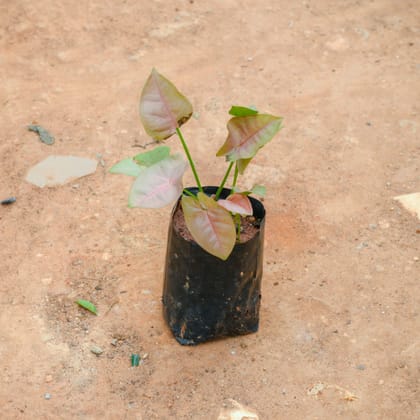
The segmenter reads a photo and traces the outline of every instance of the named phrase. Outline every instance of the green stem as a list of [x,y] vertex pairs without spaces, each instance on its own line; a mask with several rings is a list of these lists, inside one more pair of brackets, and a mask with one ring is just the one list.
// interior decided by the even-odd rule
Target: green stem
[[217,201],[220,195],[228,177],[233,166],[234,162],[231,162],[220,185],[216,193],[215,200]]
[[204,192],[201,184],[193,161],[186,143],[181,132],[179,128],[177,126],[176,130],[178,137],[179,137],[190,165],[192,171],[199,190],[200,192]]
[[238,167],[236,164],[235,169],[233,181],[233,183],[232,187],[235,187],[236,185],[237,180],[239,172]]
[[183,189],[183,193],[190,196],[194,198],[196,198],[196,197],[192,192],[187,189]]

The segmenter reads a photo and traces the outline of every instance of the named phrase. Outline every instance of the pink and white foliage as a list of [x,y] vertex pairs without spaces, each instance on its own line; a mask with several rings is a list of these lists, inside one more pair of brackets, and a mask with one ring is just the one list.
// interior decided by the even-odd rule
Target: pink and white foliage
[[194,239],[201,247],[209,253],[225,261],[230,254],[235,244],[236,238],[235,226],[232,217],[228,211],[223,208],[212,198],[201,192],[198,192],[197,198],[189,196],[183,195],[181,202],[186,224]]
[[182,95],[172,83],[154,69],[153,69],[143,89],[141,94],[139,112],[146,133],[154,139],[159,141],[167,139],[175,133],[177,128],[186,122],[191,117],[193,110],[192,105],[184,95]]
[[[228,161],[236,161],[240,159],[249,159],[255,156],[259,149],[269,142],[281,128],[282,118],[267,114],[259,114],[241,117],[234,117],[228,122],[227,127],[229,132],[228,137],[223,145],[217,153],[217,156],[226,156]],[[245,161],[242,170],[244,170],[249,161]]]
[[183,188],[182,177],[188,165],[181,155],[178,154],[168,157],[160,161],[149,167],[144,168],[132,186],[129,196],[129,207],[154,208],[160,208],[175,201],[181,195]]
[[234,193],[225,199],[219,199],[217,202],[218,204],[230,212],[235,214],[246,215],[252,215],[253,211],[251,203],[247,195],[242,194],[238,193]]

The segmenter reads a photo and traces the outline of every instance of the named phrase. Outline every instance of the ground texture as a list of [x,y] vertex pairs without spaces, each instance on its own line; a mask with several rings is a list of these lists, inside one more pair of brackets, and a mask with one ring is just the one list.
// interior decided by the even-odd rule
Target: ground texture
[[[419,419],[419,336],[420,222],[393,200],[394,196],[420,190],[420,6],[411,0],[226,1],[54,1],[0,0],[0,125],[0,197],[17,196],[16,204],[0,207],[0,416],[5,419],[216,419],[227,398],[251,407],[263,419]],[[138,118],[139,91],[153,66],[176,83],[194,104],[195,116],[183,129],[205,185],[218,184],[226,163],[213,157],[226,137],[227,111],[232,104],[249,105],[284,117],[284,130],[256,158],[240,182],[245,188],[261,182],[268,188],[265,255],[260,332],[193,347],[181,347],[171,336],[161,316],[161,288],[170,209],[144,210],[126,208],[130,179],[107,172],[118,159],[139,153],[148,141]],[[37,188],[24,180],[30,167],[52,154],[88,157],[100,160],[96,173],[55,188]],[[44,126],[57,138],[49,147],[25,127],[33,122]],[[100,310],[97,317],[73,304],[77,298],[91,299]],[[148,354],[140,367],[130,367],[130,353]],[[182,150],[175,138],[167,141],[174,150]],[[193,185],[193,177],[188,173],[184,183]],[[94,355],[93,346],[101,347],[102,354]]]

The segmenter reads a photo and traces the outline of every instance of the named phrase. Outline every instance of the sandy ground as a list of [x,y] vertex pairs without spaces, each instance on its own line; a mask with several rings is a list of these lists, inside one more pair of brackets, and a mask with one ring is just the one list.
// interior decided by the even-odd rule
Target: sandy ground
[[[420,190],[420,4],[415,0],[221,1],[143,1],[1,0],[0,5],[0,123],[0,197],[17,196],[16,204],[0,207],[0,401],[2,419],[216,419],[227,398],[251,407],[263,419],[420,419],[419,388],[419,336],[420,222],[391,198]],[[129,210],[126,205],[130,179],[106,172],[118,160],[143,150],[138,146],[149,141],[138,118],[138,101],[141,88],[153,65],[190,98],[197,114],[183,129],[205,184],[218,184],[225,167],[223,159],[212,158],[226,137],[227,111],[232,104],[253,105],[286,118],[282,133],[259,154],[240,183],[247,187],[258,181],[268,188],[264,276],[260,331],[256,334],[192,347],[182,347],[172,338],[162,319],[160,297],[170,207],[157,210]],[[59,187],[39,189],[24,180],[29,168],[53,153],[103,159],[95,174]],[[45,145],[25,127],[33,122],[41,124],[57,138],[54,146]],[[97,317],[74,305],[76,298],[91,299],[100,310]],[[142,366],[130,367],[130,353],[149,354]],[[95,344],[104,350],[98,357],[90,351]],[[174,150],[182,150],[173,138],[167,142]],[[189,173],[185,184],[194,184]]]

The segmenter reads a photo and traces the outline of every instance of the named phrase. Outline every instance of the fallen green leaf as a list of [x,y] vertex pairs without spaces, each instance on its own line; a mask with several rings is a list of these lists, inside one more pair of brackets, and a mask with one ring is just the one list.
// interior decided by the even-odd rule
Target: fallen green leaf
[[78,305],[86,309],[96,315],[97,315],[97,310],[94,304],[89,301],[81,299],[80,299],[75,302],[78,304]]
[[131,366],[139,366],[140,361],[140,357],[139,354],[132,354],[131,357]]

